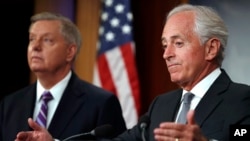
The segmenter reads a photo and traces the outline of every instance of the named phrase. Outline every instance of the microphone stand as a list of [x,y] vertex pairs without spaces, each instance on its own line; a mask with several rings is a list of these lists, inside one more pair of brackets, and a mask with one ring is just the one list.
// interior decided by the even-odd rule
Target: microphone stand
[[[69,137],[61,141],[70,141],[70,139],[71,139],[79,137],[89,135],[93,135],[89,132],[87,133],[77,134]],[[86,139],[86,141],[87,141],[87,140]]]
[[142,128],[141,137],[142,137],[142,141],[146,141],[145,136],[145,128]]

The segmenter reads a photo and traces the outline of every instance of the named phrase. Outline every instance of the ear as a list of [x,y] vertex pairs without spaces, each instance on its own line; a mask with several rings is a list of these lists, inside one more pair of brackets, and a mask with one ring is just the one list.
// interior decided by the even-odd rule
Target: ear
[[67,52],[67,56],[66,60],[69,62],[70,62],[75,58],[77,50],[77,46],[74,44],[70,44],[72,45],[69,45]]
[[212,38],[208,40],[205,45],[206,52],[206,56],[205,59],[210,61],[214,59],[214,57],[215,59],[219,51],[221,43],[220,42],[217,38]]

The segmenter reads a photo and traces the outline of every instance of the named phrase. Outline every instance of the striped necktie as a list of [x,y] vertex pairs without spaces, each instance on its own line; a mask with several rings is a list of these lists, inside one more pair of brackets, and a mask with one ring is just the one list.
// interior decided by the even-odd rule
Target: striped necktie
[[47,102],[48,104],[49,100],[53,99],[53,97],[49,91],[45,91],[42,95],[42,103],[41,108],[38,115],[36,119],[36,122],[41,126],[45,128],[46,128],[47,119],[48,107]]
[[187,112],[188,112],[190,108],[190,104],[192,99],[194,96],[195,95],[191,93],[188,93],[184,94],[184,97],[182,103],[183,105],[177,120],[177,123],[181,123],[186,124],[186,118]]

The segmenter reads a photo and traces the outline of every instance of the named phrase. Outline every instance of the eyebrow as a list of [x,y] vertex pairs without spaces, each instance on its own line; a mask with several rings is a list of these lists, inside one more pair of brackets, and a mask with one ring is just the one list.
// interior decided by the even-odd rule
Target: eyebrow
[[[181,36],[179,35],[174,35],[170,37],[170,40],[175,40],[173,39],[181,38]],[[167,43],[167,39],[164,37],[161,38],[162,43],[164,41],[165,42],[166,41]]]

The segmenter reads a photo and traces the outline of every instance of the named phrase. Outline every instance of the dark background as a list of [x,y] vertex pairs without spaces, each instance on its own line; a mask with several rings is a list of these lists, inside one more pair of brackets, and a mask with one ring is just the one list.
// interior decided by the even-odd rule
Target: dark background
[[1,70],[2,74],[1,81],[1,85],[2,92],[1,90],[0,98],[16,90],[29,84],[29,70],[26,57],[26,51],[28,43],[28,33],[29,19],[33,12],[33,0],[24,0],[22,1],[5,1],[1,2],[1,14],[2,12],[1,20],[1,24],[2,30],[1,35],[1,61],[2,59]]

